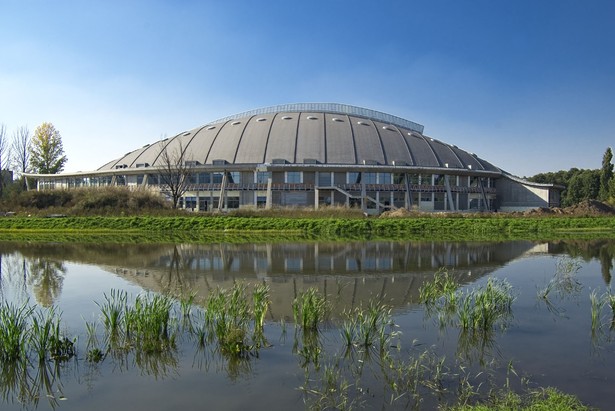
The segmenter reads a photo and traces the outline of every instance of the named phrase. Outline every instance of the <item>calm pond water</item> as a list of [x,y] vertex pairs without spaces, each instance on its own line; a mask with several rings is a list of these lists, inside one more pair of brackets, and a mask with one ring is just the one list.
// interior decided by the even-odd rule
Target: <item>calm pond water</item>
[[[44,308],[56,307],[61,313],[63,335],[75,340],[76,356],[68,361],[39,363],[37,359],[19,367],[2,364],[0,375],[0,410],[37,409],[88,410],[249,409],[285,410],[323,407],[332,403],[345,408],[388,409],[434,409],[439,402],[453,401],[468,383],[483,396],[491,389],[509,385],[515,389],[553,386],[579,397],[584,403],[603,409],[612,408],[615,359],[612,309],[606,304],[599,306],[599,318],[592,323],[592,293],[602,301],[610,289],[615,249],[615,240],[547,242],[372,242],[264,244],[135,245],[129,244],[45,244],[0,243],[0,298],[3,304],[29,304]],[[111,349],[100,363],[86,360],[92,345],[86,325],[97,323],[95,346],[107,351],[100,309],[112,290],[125,290],[130,299],[147,292],[195,297],[194,317],[202,319],[204,302],[220,288],[229,290],[236,281],[246,285],[249,294],[256,283],[269,285],[271,302],[264,327],[265,346],[238,360],[222,353],[211,339],[201,346],[191,334],[183,331],[179,303],[174,308],[178,336],[175,348],[158,355]],[[459,294],[484,288],[491,279],[507,280],[515,297],[511,314],[486,333],[461,333],[456,314],[431,311],[418,302],[420,286],[444,266],[460,283]],[[339,327],[350,311],[375,300],[391,307],[392,322],[384,349],[347,348]],[[309,288],[315,288],[327,299],[332,315],[313,339],[293,325],[292,301]]]

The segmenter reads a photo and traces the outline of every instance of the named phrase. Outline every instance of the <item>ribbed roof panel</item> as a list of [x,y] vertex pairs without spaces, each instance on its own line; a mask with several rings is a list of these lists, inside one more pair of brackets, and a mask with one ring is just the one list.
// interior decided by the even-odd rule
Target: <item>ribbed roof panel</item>
[[180,145],[187,150],[186,160],[197,161],[202,164],[212,164],[214,160],[224,160],[230,164],[252,164],[271,163],[277,160],[300,164],[306,161],[334,165],[372,165],[395,166],[404,165],[422,168],[447,168],[501,172],[498,168],[472,154],[458,148],[425,136],[417,130],[423,127],[415,123],[382,113],[346,105],[305,103],[305,105],[283,105],[285,111],[265,110],[254,110],[243,115],[234,115],[133,151],[103,166],[98,170],[111,170],[124,165],[129,169],[141,165],[157,166],[161,164],[159,156],[161,147],[166,145],[169,150],[176,150]]

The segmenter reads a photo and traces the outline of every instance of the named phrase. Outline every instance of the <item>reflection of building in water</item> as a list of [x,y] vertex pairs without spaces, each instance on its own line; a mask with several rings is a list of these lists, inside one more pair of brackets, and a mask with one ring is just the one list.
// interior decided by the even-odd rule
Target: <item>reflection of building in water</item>
[[[384,299],[398,308],[406,307],[417,300],[419,287],[441,267],[447,267],[464,282],[470,282],[492,272],[520,256],[543,253],[576,256],[600,261],[605,284],[610,284],[615,244],[614,240],[599,240],[585,241],[564,240],[550,243],[534,243],[527,241],[492,243],[458,242],[336,242],[322,243],[173,245],[161,244],[100,244],[0,243],[0,291],[5,295],[9,288],[18,288],[23,293],[30,289],[39,302],[44,304],[43,296],[60,296],[63,276],[71,274],[61,268],[65,262],[99,265],[151,291],[181,293],[196,292],[199,299],[205,299],[213,289],[231,287],[233,281],[266,282],[270,285],[273,302],[272,311],[274,318],[289,317],[292,298],[307,288],[316,287],[331,300],[337,313],[375,297]],[[45,261],[54,262],[56,276],[38,275],[39,271],[34,269]]]
[[272,319],[292,318],[292,300],[303,291],[311,287],[316,288],[328,298],[337,314],[373,299],[384,301],[399,309],[417,301],[419,287],[441,267],[446,267],[464,282],[470,282],[495,270],[533,247],[532,242],[494,243],[417,243],[390,242],[359,242],[349,243],[238,244],[219,244],[171,246],[163,253],[142,265],[135,267],[126,262],[120,267],[106,268],[149,290],[179,294],[195,292],[200,299],[204,299],[216,288],[230,288],[235,280],[253,284],[265,281],[271,288],[272,305],[271,310]]

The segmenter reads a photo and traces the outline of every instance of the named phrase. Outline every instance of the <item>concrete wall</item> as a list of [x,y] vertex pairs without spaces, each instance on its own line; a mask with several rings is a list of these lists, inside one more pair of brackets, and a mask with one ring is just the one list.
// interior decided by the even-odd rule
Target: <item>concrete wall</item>
[[547,187],[540,187],[523,184],[504,177],[496,180],[496,187],[498,194],[498,200],[495,206],[498,211],[508,212],[515,211],[522,211],[544,207],[549,207],[549,195],[550,189]]

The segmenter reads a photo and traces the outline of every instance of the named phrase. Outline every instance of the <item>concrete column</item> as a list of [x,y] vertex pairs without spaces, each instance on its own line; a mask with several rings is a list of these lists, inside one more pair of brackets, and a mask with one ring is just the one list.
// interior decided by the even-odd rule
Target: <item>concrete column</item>
[[267,185],[266,204],[266,209],[271,209],[272,207],[272,186],[273,174],[271,173],[272,174],[268,176]]

